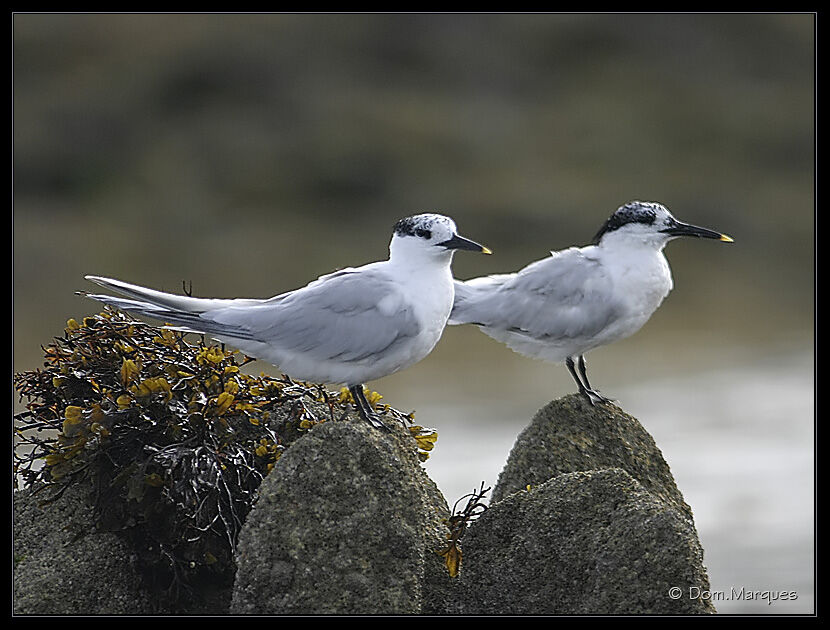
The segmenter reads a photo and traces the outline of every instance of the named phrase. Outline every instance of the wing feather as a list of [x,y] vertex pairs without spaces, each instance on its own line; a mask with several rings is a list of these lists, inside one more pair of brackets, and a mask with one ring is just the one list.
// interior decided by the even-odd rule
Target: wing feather
[[593,337],[602,332],[617,317],[621,306],[608,298],[612,281],[598,260],[579,248],[569,248],[529,265],[517,273],[467,281],[457,288],[451,323],[471,323],[494,330],[511,332],[553,342],[560,340]]
[[420,327],[412,306],[397,286],[385,273],[365,269],[359,273],[352,271],[340,272],[322,277],[306,287],[283,295],[276,301],[268,301],[240,308],[233,305],[203,313],[202,317],[231,328],[245,330],[249,339],[266,344],[282,352],[301,353],[314,360],[363,361],[380,354],[404,340],[418,335]]

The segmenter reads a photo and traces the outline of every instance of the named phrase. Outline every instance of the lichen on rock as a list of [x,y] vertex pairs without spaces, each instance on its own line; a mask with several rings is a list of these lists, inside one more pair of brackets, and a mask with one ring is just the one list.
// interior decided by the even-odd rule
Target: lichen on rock
[[441,536],[440,511],[447,508],[429,492],[413,441],[397,426],[391,435],[381,433],[360,422],[339,422],[317,426],[288,450],[259,488],[260,498],[243,528],[237,555],[237,574],[231,612],[239,614],[409,614],[421,612],[425,563],[439,560],[432,550]]
[[710,584],[701,560],[703,554],[693,525],[677,509],[652,494],[620,467],[600,470],[561,474],[539,485],[512,494],[490,508],[470,528],[465,537],[465,558],[459,594],[463,614],[544,614],[567,615],[604,614],[695,614],[715,612],[709,600],[671,597],[671,589],[678,588],[683,593],[708,591]]
[[614,468],[622,468],[647,490],[676,508],[688,518],[692,520],[692,512],[676,485],[670,469],[654,440],[638,420],[615,405],[590,405],[581,394],[573,394],[552,401],[539,411],[518,437],[493,490],[493,501],[497,502],[514,492],[525,489],[527,485],[535,486],[563,473]]

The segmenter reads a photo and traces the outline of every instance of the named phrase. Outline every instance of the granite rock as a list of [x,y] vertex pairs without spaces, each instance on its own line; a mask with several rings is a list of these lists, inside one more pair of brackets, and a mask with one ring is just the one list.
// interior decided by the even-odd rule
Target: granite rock
[[231,612],[238,614],[411,614],[421,612],[424,571],[438,572],[441,559],[436,552],[447,530],[440,520],[448,515],[445,501],[420,467],[415,442],[404,428],[395,427],[391,433],[380,432],[363,422],[325,422],[314,427],[286,451],[260,487],[260,496],[241,533],[237,553],[237,572]]
[[13,610],[16,615],[137,615],[153,613],[153,606],[142,586],[135,555],[128,544],[114,533],[95,530],[87,487],[71,486],[60,496],[51,502],[44,502],[54,490],[43,486],[35,486],[29,489],[13,492],[13,545],[14,549]]
[[528,426],[520,433],[492,492],[492,501],[497,502],[514,492],[525,489],[527,485],[535,486],[563,473],[615,468],[624,469],[647,490],[678,510],[682,515],[691,520],[692,512],[677,487],[669,467],[651,435],[643,427],[638,420],[612,404],[590,405],[581,394],[573,394],[550,402],[536,414]]
[[673,505],[655,496],[623,469],[610,469],[562,474],[527,491],[516,492],[489,508],[468,530],[463,543],[464,555],[458,596],[463,614],[550,614],[554,615],[695,614],[716,612],[709,601],[688,594],[709,590],[709,580],[702,562],[703,553],[693,525]]

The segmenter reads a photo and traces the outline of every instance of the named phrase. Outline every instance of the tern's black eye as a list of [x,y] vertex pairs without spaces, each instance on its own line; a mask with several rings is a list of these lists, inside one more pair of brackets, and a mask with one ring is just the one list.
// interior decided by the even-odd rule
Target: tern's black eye
[[429,240],[433,234],[430,229],[423,227],[425,223],[430,224],[423,219],[423,217],[418,216],[414,217],[409,217],[402,219],[396,223],[394,230],[396,234],[404,236],[413,236]]

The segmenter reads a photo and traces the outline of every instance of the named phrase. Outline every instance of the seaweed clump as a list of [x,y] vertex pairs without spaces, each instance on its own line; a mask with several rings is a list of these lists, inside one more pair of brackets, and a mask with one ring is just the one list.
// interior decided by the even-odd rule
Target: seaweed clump
[[[348,412],[348,391],[334,393],[317,384],[244,373],[240,368],[254,359],[205,342],[204,338],[146,324],[110,308],[79,323],[69,319],[64,334],[45,348],[44,368],[16,374],[13,381],[27,409],[15,416],[15,485],[37,486],[47,501],[59,497],[71,484],[88,483],[94,500],[95,528],[124,535],[134,546],[147,587],[159,596],[160,605],[180,611],[201,604],[209,593],[231,584],[235,571],[233,556],[240,529],[256,500],[258,486],[292,442],[317,422],[342,419]],[[435,432],[418,427],[409,428],[424,456],[434,443]],[[400,421],[412,423],[413,417],[385,405],[378,409]],[[370,392],[370,400],[379,401],[380,395]]]
[[[443,557],[450,577],[457,577],[461,566],[462,558],[461,540],[466,532],[470,524],[488,509],[484,501],[485,494],[490,491],[490,487],[484,488],[484,482],[480,483],[479,489],[465,495],[458,499],[453,506],[452,513],[446,522],[449,532],[446,537],[447,541],[446,546],[436,552]],[[467,498],[464,508],[459,509],[459,503]]]

